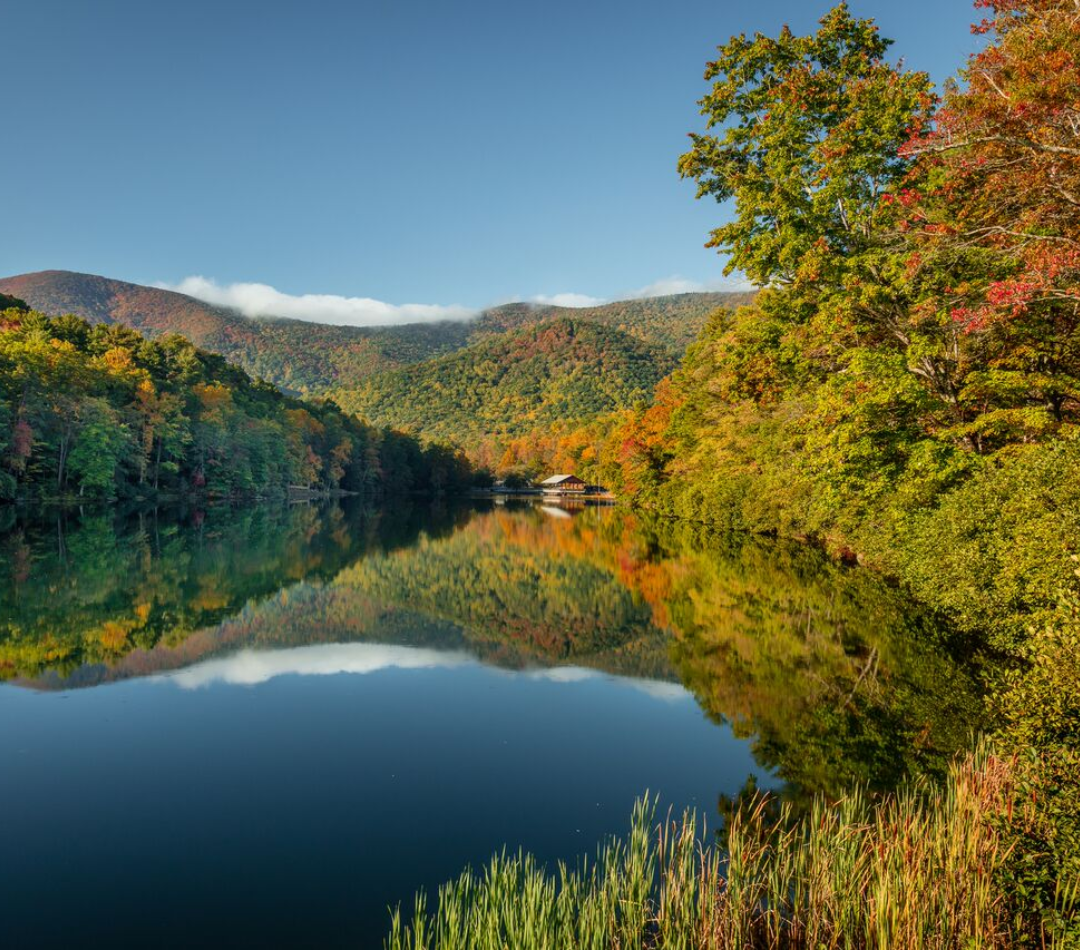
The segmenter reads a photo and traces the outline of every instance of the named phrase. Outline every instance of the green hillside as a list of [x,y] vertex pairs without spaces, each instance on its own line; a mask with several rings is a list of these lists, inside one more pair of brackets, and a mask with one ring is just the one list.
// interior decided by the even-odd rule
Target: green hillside
[[556,422],[579,421],[648,400],[655,384],[675,366],[675,358],[659,345],[645,343],[623,331],[576,319],[559,318],[515,332],[495,335],[452,354],[372,377],[355,389],[342,389],[332,394],[339,405],[379,424],[403,428],[429,438],[450,439],[465,446],[479,438],[519,435]]
[[465,344],[471,331],[466,323],[454,322],[387,328],[353,328],[273,318],[252,319],[230,309],[212,306],[187,295],[96,276],[59,271],[47,271],[0,279],[0,292],[20,297],[36,310],[52,315],[72,313],[96,324],[123,324],[152,337],[176,332],[201,348],[220,354],[249,373],[291,392],[319,394],[331,386],[351,382],[370,374],[453,350]]
[[92,324],[71,315],[54,318],[19,308],[0,310],[0,502],[31,498],[98,500],[157,497],[164,494],[270,497],[293,490],[373,492],[459,488],[469,474],[462,457],[438,446],[421,447],[415,438],[374,428],[326,401],[299,402],[174,334],[153,341],[124,326]]

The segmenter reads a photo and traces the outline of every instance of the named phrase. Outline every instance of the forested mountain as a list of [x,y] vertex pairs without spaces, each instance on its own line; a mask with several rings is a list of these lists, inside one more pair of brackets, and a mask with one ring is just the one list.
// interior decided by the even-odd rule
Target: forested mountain
[[703,293],[624,301],[580,310],[516,303],[489,309],[472,320],[380,327],[345,327],[276,318],[248,318],[235,311],[211,305],[180,293],[95,276],[62,271],[46,271],[0,279],[0,292],[25,300],[32,308],[50,315],[74,314],[94,323],[120,323],[151,336],[177,332],[199,347],[224,356],[250,373],[289,391],[320,396],[330,388],[353,387],[369,375],[449,353],[492,334],[521,328],[559,316],[611,326],[680,355],[717,307],[745,302],[750,294]]
[[105,499],[154,496],[161,492],[270,496],[297,488],[320,491],[395,492],[413,489],[438,490],[463,485],[470,472],[463,458],[435,444],[424,448],[412,437],[371,427],[327,402],[299,402],[174,334],[153,341],[122,325],[92,325],[72,315],[51,319],[40,313],[15,307],[0,311],[0,501],[26,497]]
[[418,360],[465,345],[470,331],[466,322],[451,322],[380,328],[350,328],[282,319],[251,319],[231,309],[216,307],[180,293],[95,276],[61,271],[47,271],[0,279],[0,291],[20,297],[37,310],[54,316],[71,313],[94,323],[127,325],[151,337],[166,333],[180,334],[197,346],[226,357],[250,373],[291,392],[319,394],[330,384],[358,379],[371,372]]
[[455,353],[371,377],[355,389],[340,389],[331,394],[340,406],[378,424],[404,428],[430,438],[446,439],[467,447],[474,456],[479,442],[522,434],[541,427],[589,419],[649,399],[656,384],[675,364],[675,359],[665,348],[644,342],[620,330],[576,319],[559,318],[514,332],[491,336]]

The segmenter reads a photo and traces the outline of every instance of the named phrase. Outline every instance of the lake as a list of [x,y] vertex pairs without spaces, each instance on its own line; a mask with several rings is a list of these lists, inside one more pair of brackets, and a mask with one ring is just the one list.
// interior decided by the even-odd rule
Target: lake
[[381,946],[389,910],[503,849],[524,847],[548,862],[591,854],[604,836],[626,830],[633,801],[648,790],[672,808],[695,807],[715,827],[732,798],[755,788],[770,789],[799,805],[814,793],[837,794],[855,781],[886,790],[913,773],[938,772],[979,723],[982,709],[979,672],[957,645],[897,591],[868,572],[837,565],[809,547],[720,534],[610,508],[482,502],[434,507],[405,501],[380,509],[353,502],[130,513],[0,513],[0,879],[3,946]]

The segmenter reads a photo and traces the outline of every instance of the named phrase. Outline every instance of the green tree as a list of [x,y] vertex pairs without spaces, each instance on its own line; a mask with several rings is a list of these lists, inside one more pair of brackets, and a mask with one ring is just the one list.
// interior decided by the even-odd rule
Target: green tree
[[88,495],[112,499],[116,496],[119,469],[125,461],[132,460],[136,453],[136,447],[129,430],[121,421],[117,413],[103,398],[91,398],[82,401],[78,409],[80,422],[78,433],[68,459],[69,476],[78,487],[78,495]]
[[735,220],[714,230],[709,245],[729,255],[728,272],[740,270],[759,286],[787,285],[817,292],[840,289],[857,256],[877,245],[876,218],[883,197],[904,177],[910,163],[900,155],[901,146],[928,122],[934,101],[928,76],[893,66],[884,59],[891,41],[882,38],[872,21],[853,17],[843,2],[823,18],[818,33],[798,37],[785,27],[779,36],[732,37],[706,69],[705,76],[714,86],[699,104],[712,132],[691,135],[692,147],[678,162],[681,175],[697,180],[699,197],[710,195],[719,201],[735,200]]

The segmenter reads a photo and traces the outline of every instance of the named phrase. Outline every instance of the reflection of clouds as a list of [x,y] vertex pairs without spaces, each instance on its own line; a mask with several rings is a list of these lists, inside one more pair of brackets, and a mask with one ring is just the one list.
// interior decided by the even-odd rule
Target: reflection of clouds
[[559,683],[575,683],[587,680],[601,679],[638,690],[655,699],[667,702],[673,702],[691,698],[691,694],[679,684],[665,681],[615,676],[591,669],[580,667],[556,667],[545,669],[531,670],[525,675]]
[[692,699],[692,695],[684,687],[677,683],[655,680],[644,679],[640,680],[629,679],[624,681],[629,685],[653,698],[667,702],[672,702]]
[[283,675],[319,676],[345,673],[366,674],[392,668],[411,669],[450,668],[473,662],[474,658],[464,653],[380,644],[326,644],[282,650],[255,651],[246,650],[229,657],[208,661],[166,677],[186,689],[194,689],[220,682],[233,685],[257,685]]
[[538,678],[560,683],[572,683],[594,678],[598,675],[594,670],[578,667],[555,667],[551,668],[530,670],[525,675],[534,678]]
[[[282,675],[320,676],[342,674],[367,674],[389,669],[450,669],[478,663],[469,653],[382,644],[356,643],[352,644],[326,644],[280,650],[245,650],[231,656],[206,661],[186,669],[155,678],[172,682],[185,689],[196,689],[216,684],[255,686]],[[601,681],[637,690],[655,699],[670,702],[686,699],[691,696],[681,685],[663,681],[614,676],[589,668],[568,666],[526,670],[522,672],[498,670],[501,674],[564,684],[572,684],[588,681]]]

